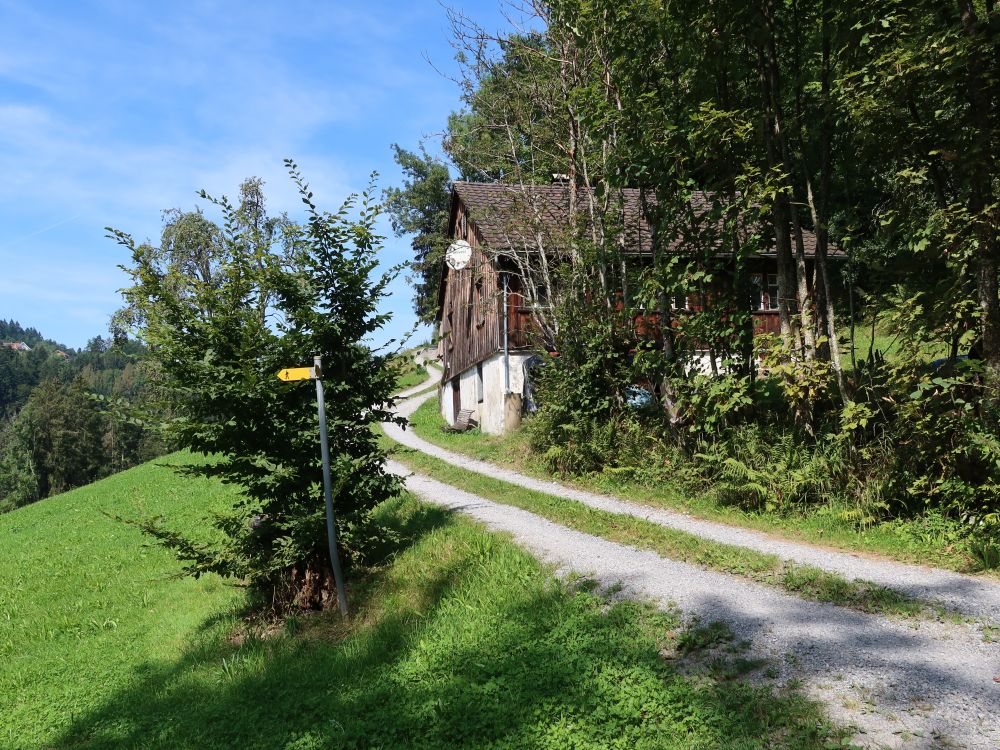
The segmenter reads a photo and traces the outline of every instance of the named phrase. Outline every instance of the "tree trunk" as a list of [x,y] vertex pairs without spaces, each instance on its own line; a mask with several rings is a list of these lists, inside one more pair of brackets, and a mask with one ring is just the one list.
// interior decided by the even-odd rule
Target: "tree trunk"
[[[789,302],[793,297],[795,284],[793,259],[789,226],[788,196],[782,192],[775,196],[772,206],[772,220],[775,237],[778,287],[778,308],[781,336],[787,348],[792,351],[800,350],[797,327],[793,322]],[[769,168],[781,167],[775,140],[773,110],[775,81],[770,73],[771,67],[761,51],[759,57],[763,118],[763,134]],[[772,0],[764,5],[765,20],[773,13]]]
[[[997,237],[995,200],[992,189],[994,166],[993,141],[987,75],[980,52],[980,45],[976,44],[968,61],[970,116],[975,133],[974,138],[976,146],[969,155],[971,166],[971,193],[969,207],[974,221],[978,246],[975,258],[977,295],[982,327],[982,355],[988,370],[989,396],[994,401],[1000,399],[1000,290],[998,286],[998,273],[1000,269],[1000,242]],[[964,32],[974,43],[983,40],[984,30],[977,16],[972,0],[957,0]]]
[[817,299],[822,299],[825,308],[823,316],[829,341],[830,360],[835,374],[842,401],[846,404],[849,399],[846,388],[837,333],[835,309],[831,289],[827,259],[829,235],[829,215],[832,167],[832,153],[833,121],[830,99],[831,59],[830,19],[831,14],[829,0],[822,0],[822,43],[821,97],[823,109],[820,132],[820,177],[818,203],[815,210],[814,221],[817,241],[815,258],[817,285]]
[[[785,277],[784,291],[779,288],[779,297],[794,298],[798,307],[799,326],[798,349],[804,352],[806,359],[814,358],[815,344],[802,232],[796,209],[791,200],[794,190],[794,179],[783,113],[781,76],[777,47],[777,34],[775,12],[775,0],[766,0],[764,8],[764,15],[767,32],[767,76],[770,105],[771,134],[776,160],[775,164],[781,171],[785,189],[778,198],[783,204],[783,237],[777,250],[779,283]],[[791,246],[792,240],[796,244],[793,257]]]

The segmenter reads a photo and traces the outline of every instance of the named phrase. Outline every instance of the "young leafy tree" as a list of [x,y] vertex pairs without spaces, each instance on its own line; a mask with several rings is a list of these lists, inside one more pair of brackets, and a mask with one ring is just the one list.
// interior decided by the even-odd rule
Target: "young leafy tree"
[[371,347],[388,317],[377,309],[398,269],[377,273],[381,237],[374,230],[381,207],[372,202],[371,190],[346,202],[335,214],[319,211],[293,163],[288,168],[301,193],[309,219],[303,224],[273,222],[267,215],[260,181],[245,181],[238,204],[212,199],[224,218],[218,232],[199,232],[203,264],[189,265],[190,248],[178,254],[134,242],[125,232],[110,231],[132,253],[132,286],[125,290],[126,315],[150,349],[155,378],[174,417],[166,426],[180,446],[215,457],[210,465],[187,468],[192,473],[214,476],[243,488],[241,500],[214,523],[224,534],[223,542],[211,543],[174,533],[162,520],[146,520],[140,524],[185,560],[190,575],[212,572],[243,580],[269,606],[323,607],[330,601],[333,584],[326,543],[315,393],[310,384],[282,383],[275,375],[282,367],[311,365],[315,354],[322,356],[341,552],[348,565],[362,563],[385,532],[373,522],[373,507],[398,492],[398,480],[388,474],[371,425],[394,418],[389,411],[395,376],[387,361],[392,353],[378,354]]
[[[878,208],[878,219],[890,246],[896,247],[908,273],[902,282],[915,293],[923,293],[928,328],[953,330],[956,354],[963,331],[976,331],[962,341],[978,340],[978,352],[986,363],[992,401],[1000,403],[1000,233],[998,219],[1000,163],[997,158],[1000,139],[996,113],[1000,102],[997,67],[1000,52],[1000,13],[992,2],[871,0],[863,4],[866,22],[858,27],[862,35],[851,67],[839,81],[846,112],[866,129],[865,156],[882,162],[886,199]],[[936,290],[923,282],[940,280]]]
[[28,437],[15,418],[4,423],[0,429],[0,513],[8,512],[24,505],[34,502],[39,499],[37,476]]

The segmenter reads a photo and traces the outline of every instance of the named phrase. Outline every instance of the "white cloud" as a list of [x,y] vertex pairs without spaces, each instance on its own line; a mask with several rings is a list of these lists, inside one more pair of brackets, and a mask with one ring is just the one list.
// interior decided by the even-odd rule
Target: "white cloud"
[[[104,237],[103,226],[110,224],[143,239],[159,235],[161,209],[198,205],[197,189],[233,196],[248,175],[264,178],[271,210],[301,214],[301,203],[282,165],[285,157],[295,158],[322,208],[335,209],[349,192],[364,188],[368,170],[389,160],[389,141],[412,145],[427,122],[442,123],[449,107],[448,90],[420,57],[413,37],[431,19],[443,31],[443,14],[437,3],[350,3],[209,1],[153,5],[122,0],[86,3],[0,2],[0,188],[0,318],[31,299],[101,323],[118,303],[116,292],[125,280],[114,264],[125,261],[120,250]],[[390,303],[402,319],[411,320],[409,290],[399,284]],[[389,264],[409,254],[407,242],[390,240],[385,254]],[[374,143],[370,131],[385,133],[385,143]],[[37,258],[21,257],[28,247]]]

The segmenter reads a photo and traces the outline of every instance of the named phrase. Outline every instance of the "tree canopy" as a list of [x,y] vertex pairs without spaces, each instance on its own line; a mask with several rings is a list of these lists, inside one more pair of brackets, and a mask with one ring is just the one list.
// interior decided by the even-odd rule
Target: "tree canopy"
[[159,247],[135,243],[129,235],[115,230],[112,235],[132,253],[131,286],[124,291],[126,306],[119,318],[150,348],[151,375],[163,399],[162,411],[172,416],[165,426],[178,445],[213,456],[214,462],[189,469],[240,486],[244,496],[231,512],[214,523],[224,533],[219,544],[176,534],[165,520],[143,519],[140,525],[188,561],[187,571],[195,576],[211,571],[247,582],[263,605],[321,607],[329,601],[333,587],[326,543],[315,393],[310,384],[280,382],[276,373],[286,367],[311,365],[316,354],[322,358],[342,557],[354,565],[367,560],[385,532],[374,522],[373,507],[398,491],[398,479],[388,474],[371,426],[389,419],[396,371],[389,364],[392,352],[376,353],[377,339],[389,316],[377,310],[397,269],[377,273],[380,241],[374,226],[382,207],[372,199],[372,190],[348,200],[334,214],[319,210],[293,164],[288,168],[300,191],[307,217],[303,224],[268,215],[260,180],[244,181],[237,202],[206,197],[222,214],[222,223],[210,226],[200,214],[177,214]]

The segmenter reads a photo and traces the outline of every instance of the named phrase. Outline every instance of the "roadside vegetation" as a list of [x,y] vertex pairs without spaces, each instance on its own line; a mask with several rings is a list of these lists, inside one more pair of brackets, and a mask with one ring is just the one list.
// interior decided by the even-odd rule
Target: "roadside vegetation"
[[[523,201],[518,227],[486,250],[501,267],[516,275],[544,364],[533,373],[536,414],[525,429],[527,449],[549,472],[653,495],[658,484],[710,490],[712,513],[830,536],[850,546],[855,538],[918,559],[924,551],[954,567],[991,568],[1000,565],[1000,236],[997,221],[1000,132],[992,116],[1000,100],[989,61],[996,59],[998,11],[992,3],[880,0],[857,2],[657,3],[640,0],[551,1],[524,4],[532,30],[499,36],[459,11],[451,14],[465,107],[443,122],[442,152],[456,179],[507,183]],[[426,289],[434,289],[443,268],[429,232],[449,191],[449,172],[425,152],[396,151],[405,178],[391,205],[399,227],[415,233],[414,248]],[[555,230],[539,218],[533,187],[554,184],[564,185],[567,214]],[[649,238],[630,205],[625,191],[637,191]],[[435,296],[417,298],[417,313],[432,317]],[[761,273],[763,257],[777,273]]]
[[530,443],[530,418],[521,430],[504,436],[485,435],[476,430],[460,433],[446,431],[436,400],[431,398],[410,416],[410,429],[429,442],[471,457],[509,467],[538,478],[555,479],[569,486],[612,495],[633,502],[677,510],[703,518],[776,534],[788,538],[846,550],[882,555],[902,561],[929,564],[962,572],[980,572],[984,566],[971,549],[961,527],[936,514],[858,525],[849,506],[824,505],[786,510],[782,513],[746,509],[727,503],[714,482],[706,480],[694,466],[682,459],[655,475],[640,471],[611,467],[592,472],[570,475],[552,471],[544,458],[532,450]]
[[482,497],[529,511],[556,523],[582,532],[634,547],[651,550],[664,557],[743,577],[758,583],[782,589],[806,599],[834,604],[876,614],[909,617],[942,617],[948,612],[932,602],[921,602],[883,586],[847,579],[838,574],[784,560],[778,556],[706,539],[644,519],[590,507],[579,502],[528,489],[452,465],[440,459],[393,443],[392,456],[415,471]]
[[382,503],[376,511],[396,538],[379,550],[379,560],[351,581],[352,618],[346,622],[333,612],[290,616],[279,622],[246,619],[247,593],[210,573],[197,580],[178,577],[175,556],[105,514],[131,510],[168,515],[176,527],[197,536],[208,532],[201,518],[231,505],[236,492],[216,480],[180,475],[176,469],[199,461],[191,455],[174,455],[0,517],[0,537],[17,541],[0,547],[0,744],[5,748],[236,747],[300,750],[331,747],[500,747],[813,748],[840,747],[844,733],[826,723],[818,707],[791,688],[770,686],[764,663],[752,659],[718,627],[683,629],[677,615],[634,602],[609,603],[583,583],[563,583],[508,540],[473,523],[403,496]]

